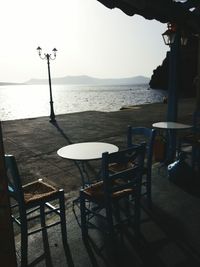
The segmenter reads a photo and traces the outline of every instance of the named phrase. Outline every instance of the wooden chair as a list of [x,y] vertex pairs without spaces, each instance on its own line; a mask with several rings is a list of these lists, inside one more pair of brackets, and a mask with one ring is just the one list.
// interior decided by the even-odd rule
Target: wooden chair
[[178,152],[185,151],[187,150],[185,148],[191,147],[192,151],[191,160],[191,164],[193,169],[198,168],[196,169],[200,170],[200,111],[195,111],[193,114],[193,122],[192,120],[193,127],[191,131],[190,129],[190,132],[184,135],[179,137]]
[[[37,181],[27,184],[23,186],[22,185],[15,157],[11,155],[5,155],[5,158],[7,173],[9,194],[11,198],[12,203],[12,215],[13,221],[17,223],[20,227],[21,231],[21,266],[28,266],[28,236],[37,232],[42,231],[43,239],[45,243],[46,229],[61,223],[61,228],[63,244],[65,246],[67,243],[66,218],[65,217],[65,207],[64,192],[62,189],[58,190],[52,186],[44,182],[40,179]],[[59,216],[59,220],[47,225],[45,219],[45,215],[52,213],[52,212]],[[41,227],[36,228],[38,229],[28,231],[28,223],[32,220],[40,218],[40,223]],[[60,207],[56,207],[49,203],[51,201],[55,201],[57,200]]]
[[142,184],[146,189],[143,190],[143,194],[142,195],[146,196],[148,205],[150,209],[152,204],[151,189],[151,184],[152,170],[153,150],[156,133],[156,130],[154,129],[149,128],[145,127],[136,127],[128,126],[127,137],[127,147],[131,147],[136,144],[141,142],[145,142],[146,144],[145,162],[144,167],[143,176],[143,180]]
[[[102,180],[87,187],[80,190],[81,227],[83,240],[88,237],[88,230],[90,227],[98,229],[109,235],[111,238],[115,238],[116,231],[119,230],[122,225],[129,222],[134,228],[137,235],[139,234],[140,226],[140,205],[141,185],[143,169],[145,149],[145,144],[136,147],[116,152],[111,154],[107,153],[102,153],[102,162],[101,166],[102,170]],[[113,173],[110,172],[109,168],[111,164],[122,164],[127,165],[130,161],[129,167],[121,171]],[[133,208],[131,210],[129,205]],[[125,203],[124,209],[122,209]]]
[[[127,133],[127,147],[129,148],[144,142],[146,143],[145,161],[143,171],[142,191],[142,195],[146,197],[147,199],[147,203],[149,208],[151,208],[152,204],[151,189],[151,177],[152,167],[153,151],[153,147],[156,133],[155,129],[153,129],[145,127],[136,127],[128,126]],[[110,166],[110,171],[113,172],[127,167],[128,166],[112,165],[114,166]]]

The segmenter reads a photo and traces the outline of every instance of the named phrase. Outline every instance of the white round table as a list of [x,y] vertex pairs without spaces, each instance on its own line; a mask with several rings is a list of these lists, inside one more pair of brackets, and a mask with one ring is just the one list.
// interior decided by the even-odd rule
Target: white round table
[[192,128],[192,125],[189,125],[176,122],[155,122],[157,123],[153,123],[152,125],[154,128],[163,129],[167,130],[168,136],[167,157],[166,162],[168,163],[173,162],[176,152],[176,131],[179,130],[184,130]]
[[81,143],[77,143],[65,146],[61,148],[57,151],[57,154],[62,157],[65,158],[73,160],[84,161],[100,159],[102,157],[102,153],[106,152],[111,153],[116,152],[120,149],[115,145],[111,144],[102,142],[85,142]]
[[[84,142],[82,143],[77,143],[68,145],[61,148],[57,151],[57,153],[60,157],[71,160],[75,161],[80,173],[82,182],[82,186],[84,187],[86,183],[86,176],[88,177],[85,167],[85,164],[87,161],[101,159],[102,157],[102,153],[106,152],[111,153],[116,152],[120,149],[115,145],[111,144],[102,142]],[[90,179],[87,179],[88,183]]]
[[156,128],[163,129],[177,130],[186,129],[192,128],[192,126],[190,125],[180,123],[174,122],[155,122],[157,123],[153,123],[152,126]]

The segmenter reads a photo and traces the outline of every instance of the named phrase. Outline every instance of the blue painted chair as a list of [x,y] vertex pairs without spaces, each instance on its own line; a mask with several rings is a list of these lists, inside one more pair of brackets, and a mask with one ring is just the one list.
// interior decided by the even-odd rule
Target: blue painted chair
[[191,163],[193,169],[198,168],[196,169],[200,170],[200,111],[195,111],[193,114],[193,119],[192,123],[193,127],[191,131],[185,135],[181,136],[179,139],[178,151],[181,152],[182,150],[185,151],[185,148],[190,146],[192,148]]
[[[61,228],[63,244],[65,247],[67,244],[67,235],[66,226],[65,209],[64,190],[58,190],[52,186],[44,182],[40,179],[36,181],[23,186],[22,185],[16,161],[14,156],[10,155],[5,155],[5,159],[7,172],[9,194],[11,198],[12,207],[12,217],[13,221],[17,223],[20,227],[21,231],[21,266],[28,266],[28,236],[36,233],[42,230],[43,242],[45,242],[46,233],[46,229],[61,223]],[[28,231],[28,223],[29,221],[39,218],[41,227],[36,228],[38,229]],[[45,215],[52,213],[59,215],[59,220],[54,222],[50,224],[46,224]],[[49,203],[49,202],[58,200],[59,206],[60,207],[56,207]]]
[[[102,180],[87,187],[80,190],[81,227],[83,240],[88,237],[88,229],[93,228],[99,229],[113,239],[115,239],[116,234],[122,225],[129,222],[132,227],[133,225],[136,234],[138,237],[140,230],[140,207],[141,185],[144,161],[145,149],[145,144],[123,150],[110,154],[106,152],[102,154],[102,161],[101,165],[102,175]],[[109,167],[113,164],[122,164],[126,165],[129,164],[129,167],[120,172],[111,173]]]
[[143,186],[143,191],[142,195],[146,196],[147,200],[148,207],[151,208],[152,204],[151,189],[152,166],[153,154],[153,149],[156,133],[155,129],[153,129],[145,127],[136,127],[128,126],[127,135],[127,146],[130,147],[134,146],[134,145],[139,143],[144,142],[146,143],[145,164],[144,163],[143,180],[142,184]]

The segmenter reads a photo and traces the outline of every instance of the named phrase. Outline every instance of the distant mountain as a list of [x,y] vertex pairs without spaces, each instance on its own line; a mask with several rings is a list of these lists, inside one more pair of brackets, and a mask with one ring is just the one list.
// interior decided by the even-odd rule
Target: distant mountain
[[[150,78],[142,76],[138,76],[126,78],[118,78],[106,79],[96,78],[84,75],[80,75],[82,76],[68,76],[57,78],[52,78],[52,83],[55,84],[99,84],[110,85],[115,84],[119,85],[132,84],[144,84],[149,83],[150,79]],[[48,79],[30,79],[30,80],[25,83],[27,84],[46,84],[48,83]]]
[[0,82],[0,86],[14,85],[21,85],[25,83],[18,83],[4,82]]

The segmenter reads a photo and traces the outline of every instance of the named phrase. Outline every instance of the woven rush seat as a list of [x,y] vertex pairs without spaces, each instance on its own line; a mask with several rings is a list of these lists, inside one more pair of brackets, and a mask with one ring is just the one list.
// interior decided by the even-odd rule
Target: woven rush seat
[[[84,188],[84,193],[88,195],[90,197],[94,199],[98,202],[103,202],[104,200],[104,196],[103,181],[101,181],[94,184],[93,184],[85,189]],[[133,189],[129,188],[127,189],[121,190],[113,192],[112,194],[112,198],[115,199],[115,198],[118,199],[124,197],[126,195],[133,193]],[[120,184],[120,179],[117,181],[115,181],[115,185]]]
[[[129,161],[130,162],[122,163],[114,163],[109,165],[109,171],[114,172],[120,172],[125,170],[128,169],[132,168],[137,166],[137,163]],[[143,174],[146,174],[147,170],[147,167],[145,165],[147,164],[145,159],[144,163]]]
[[114,172],[118,172],[123,171],[127,169],[132,168],[136,165],[135,163],[128,161],[130,162],[122,163],[114,163],[109,165],[109,171]]
[[41,180],[39,180],[27,184],[23,186],[24,198],[25,203],[28,204],[31,202],[40,200],[41,199],[45,199],[43,198],[48,197],[58,191],[57,189],[50,185],[46,183]]

